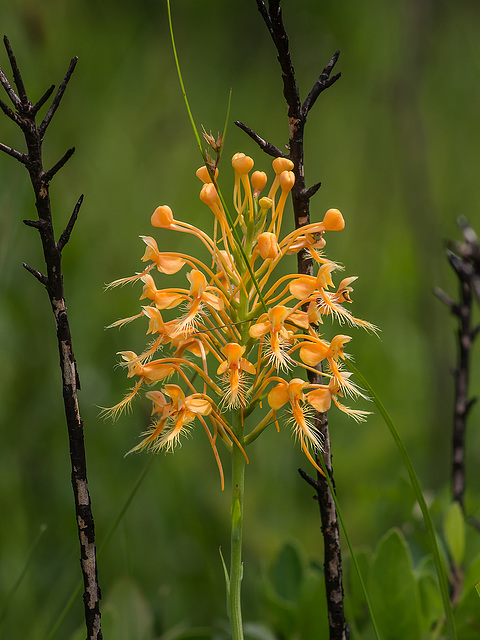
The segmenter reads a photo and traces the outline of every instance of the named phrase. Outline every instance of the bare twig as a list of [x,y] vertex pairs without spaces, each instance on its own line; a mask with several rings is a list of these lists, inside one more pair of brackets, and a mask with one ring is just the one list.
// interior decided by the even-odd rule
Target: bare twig
[[78,58],[74,57],[71,61],[68,69],[64,79],[59,87],[50,107],[41,123],[38,128],[40,134],[43,136],[60,103],[66,89],[68,83],[75,68]]
[[34,116],[46,102],[49,98],[53,92],[55,85],[52,84],[46,91],[43,95],[37,102],[36,104],[32,106],[31,112]]
[[54,166],[44,174],[43,179],[45,183],[49,183],[54,176],[66,163],[72,156],[75,152],[75,148],[70,148]]
[[27,158],[26,154],[20,152],[2,143],[0,143],[0,150],[4,152],[8,155],[9,155],[23,164],[27,164]]
[[72,231],[78,216],[79,211],[82,204],[84,196],[83,197],[83,193],[79,198],[76,204],[69,220],[57,243],[57,249],[61,252],[69,240]]
[[273,157],[287,157],[287,154],[282,153],[276,146],[268,142],[263,139],[245,124],[239,121],[235,121],[235,125],[237,126],[250,136],[258,145],[264,152]]
[[454,371],[455,383],[455,398],[452,445],[452,489],[453,499],[464,508],[465,477],[465,455],[466,425],[467,417],[477,398],[468,399],[468,392],[473,342],[480,328],[472,326],[473,296],[477,294],[476,289],[480,281],[480,249],[477,236],[465,219],[461,218],[458,222],[464,238],[464,243],[450,243],[451,248],[446,250],[447,257],[458,278],[459,284],[459,301],[457,302],[439,288],[434,290],[435,294],[450,310],[458,319],[457,343],[458,347],[457,363]]
[[78,201],[66,228],[57,243],[55,241],[49,192],[49,183],[57,172],[73,154],[73,149],[68,150],[62,158],[46,173],[43,168],[42,146],[44,134],[61,100],[76,63],[74,58],[41,125],[37,126],[35,116],[53,92],[52,85],[34,106],[29,100],[18,65],[9,42],[5,36],[4,41],[18,94],[12,88],[4,72],[0,68],[0,81],[16,110],[15,114],[4,103],[0,104],[3,112],[21,128],[25,138],[27,153],[21,153],[0,142],[0,149],[26,166],[34,190],[38,220],[24,220],[25,224],[38,230],[42,243],[46,266],[46,275],[24,263],[23,265],[47,290],[55,318],[62,376],[64,404],[70,444],[71,472],[81,556],[81,565],[84,582],[84,609],[88,640],[101,640],[102,636],[99,609],[100,589],[98,584],[93,516],[87,482],[83,424],[80,416],[77,393],[79,389],[79,381],[74,354],[64,294],[61,266],[61,252],[68,240],[80,208],[82,197]]
[[46,286],[47,284],[47,278],[44,274],[33,268],[26,263],[22,263],[24,268],[36,278],[42,285]]
[[337,50],[318,78],[303,104],[301,111],[306,116],[309,110],[312,108],[321,92],[333,85],[341,76],[341,72],[331,77],[330,76],[331,72],[338,59],[341,52]]
[[[290,133],[288,146],[289,155],[282,153],[275,145],[266,141],[246,125],[238,122],[235,123],[250,136],[264,152],[272,156],[290,158],[294,164],[295,182],[292,192],[292,197],[296,228],[310,223],[309,208],[309,201],[322,185],[319,181],[307,189],[305,185],[303,139],[307,116],[321,92],[337,81],[341,74],[329,77],[339,57],[338,50],[325,67],[302,105],[289,49],[289,40],[283,22],[280,0],[269,0],[268,9],[265,0],[256,0],[258,8],[274,42],[282,72],[284,98],[287,103]],[[341,554],[338,521],[334,502],[326,479],[319,473],[316,481],[309,481],[305,473],[301,472],[302,477],[315,488],[320,509],[324,542],[324,565],[331,640],[346,640],[348,636],[348,626],[345,621],[343,595]],[[334,487],[327,414],[315,414],[315,423],[324,440],[324,450],[322,454],[326,467]],[[312,259],[306,250],[302,250],[298,255],[298,273],[311,275],[313,271]],[[310,382],[318,384],[321,380],[321,369],[317,374],[308,371]]]

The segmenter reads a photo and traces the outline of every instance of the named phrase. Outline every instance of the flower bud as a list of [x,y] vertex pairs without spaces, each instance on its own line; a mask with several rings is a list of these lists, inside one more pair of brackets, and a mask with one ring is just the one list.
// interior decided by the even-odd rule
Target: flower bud
[[257,241],[258,249],[261,256],[264,260],[268,258],[275,258],[280,251],[276,235],[273,233],[268,232],[264,232],[259,235]]
[[232,161],[232,165],[236,173],[240,175],[245,175],[249,173],[254,166],[254,162],[252,158],[247,156],[242,153],[238,153],[233,156]]
[[[202,182],[207,183],[211,183],[212,181],[208,170],[206,166],[202,166],[196,171],[196,175]],[[214,174],[215,180],[218,176],[218,168],[215,168],[215,172]]]
[[273,160],[272,165],[274,170],[277,175],[281,174],[284,171],[291,171],[294,167],[294,163],[287,158],[278,157]]
[[273,203],[272,199],[267,197],[263,197],[259,200],[259,204],[262,210],[266,211],[270,208],[272,207]]
[[200,197],[201,201],[208,205],[210,207],[214,205],[217,200],[218,196],[216,189],[213,183],[209,182],[204,184],[202,188],[200,193]]
[[295,177],[293,171],[284,171],[279,175],[279,180],[282,191],[289,191],[293,188],[295,181]]
[[338,209],[329,209],[325,214],[322,224],[326,230],[331,231],[338,231],[343,230],[345,226],[345,222],[341,213]]
[[152,226],[162,228],[169,228],[173,226],[175,222],[173,216],[171,208],[167,205],[164,205],[157,207],[151,217],[151,222]]
[[267,182],[267,176],[264,172],[256,171],[251,175],[251,184],[253,188],[254,192],[254,197],[258,197],[258,196],[265,186]]

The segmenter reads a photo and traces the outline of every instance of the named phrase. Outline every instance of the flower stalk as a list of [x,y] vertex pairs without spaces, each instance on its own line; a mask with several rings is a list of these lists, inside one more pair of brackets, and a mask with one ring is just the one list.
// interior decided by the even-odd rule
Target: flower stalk
[[[245,459],[239,448],[233,448],[232,453],[232,493],[231,516],[231,546],[229,592],[229,614],[233,640],[243,640],[243,630],[241,600],[241,586],[243,574],[242,551],[243,518],[244,500]],[[243,429],[240,412],[233,412],[233,430],[240,444],[243,445]]]

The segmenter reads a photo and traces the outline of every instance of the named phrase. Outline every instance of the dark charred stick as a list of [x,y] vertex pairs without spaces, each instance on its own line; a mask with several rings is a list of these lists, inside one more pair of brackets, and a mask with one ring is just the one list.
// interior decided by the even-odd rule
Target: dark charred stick
[[24,220],[26,225],[37,229],[41,239],[46,266],[46,275],[24,263],[23,265],[47,290],[55,319],[62,377],[63,398],[69,438],[71,466],[71,479],[74,496],[78,533],[80,544],[81,566],[84,583],[84,611],[88,640],[102,640],[99,603],[101,595],[98,583],[93,516],[87,482],[83,424],[80,415],[78,401],[79,379],[75,361],[64,293],[61,266],[61,251],[69,239],[83,198],[80,198],[58,243],[55,242],[49,189],[51,180],[73,153],[73,149],[68,150],[60,160],[46,173],[43,167],[42,144],[46,129],[59,105],[75,66],[76,58],[72,60],[66,75],[41,125],[37,126],[35,119],[36,113],[53,92],[53,85],[33,107],[28,97],[18,65],[9,42],[5,36],[4,40],[16,84],[20,97],[16,95],[4,73],[0,68],[0,81],[17,111],[13,118],[11,110],[2,103],[2,109],[23,131],[28,153],[21,153],[0,142],[0,149],[26,166],[35,195],[35,204],[39,220]]
[[[319,181],[307,190],[305,185],[304,166],[304,130],[308,113],[322,91],[333,85],[341,75],[330,76],[340,52],[335,53],[320,75],[302,106],[289,49],[289,40],[284,26],[279,0],[269,0],[267,8],[265,0],[256,0],[258,8],[273,40],[282,72],[283,90],[288,110],[289,126],[288,156],[280,152],[276,146],[266,141],[243,123],[235,123],[243,130],[269,155],[287,157],[294,163],[295,184],[292,190],[292,197],[296,229],[310,223],[309,201],[322,185]],[[324,543],[324,566],[330,633],[330,640],[346,640],[348,636],[348,626],[345,622],[342,577],[341,553],[338,521],[334,502],[326,479],[318,472],[317,481],[313,484],[301,473],[302,477],[316,489],[320,510]],[[324,447],[322,455],[333,486],[334,486],[327,415],[316,413],[314,418],[318,431],[323,435]],[[313,271],[312,259],[307,251],[303,250],[297,256],[299,273],[311,275]],[[322,380],[321,370],[317,373],[308,372],[310,382],[319,384]]]
[[48,184],[54,176],[66,163],[72,156],[75,152],[75,148],[70,148],[58,162],[49,170],[45,173],[43,177],[43,181]]
[[69,81],[77,63],[78,57],[74,57],[71,61],[69,67],[65,76],[61,84],[58,89],[56,94],[48,111],[38,128],[39,133],[43,137],[48,126],[60,103],[65,91]]
[[302,114],[306,116],[309,110],[312,108],[321,92],[333,85],[341,76],[341,72],[330,78],[330,74],[340,55],[340,51],[337,50],[322,72],[303,104],[301,110]]
[[269,12],[265,4],[264,0],[257,0],[257,6],[268,29],[272,37],[273,39],[274,37],[272,23]]
[[[303,469],[299,468],[298,471],[301,477],[316,490],[318,490],[319,486],[318,481],[315,480],[306,472]],[[316,496],[313,497],[316,499]]]
[[43,95],[37,102],[36,104],[32,106],[31,111],[32,115],[36,115],[40,109],[46,102],[49,98],[53,92],[55,88],[55,84],[52,84]]
[[18,124],[18,120],[16,115],[10,108],[7,104],[0,100],[0,107],[5,114],[12,120],[17,124]]
[[284,87],[284,94],[288,109],[288,116],[290,121],[300,113],[301,104],[298,86],[296,82],[295,74],[289,50],[289,39],[283,23],[282,11],[280,5],[280,0],[269,0],[269,11],[271,28],[270,32],[278,53],[277,58],[281,67]]
[[78,216],[79,211],[82,204],[84,196],[82,194],[76,204],[69,220],[57,243],[57,248],[60,253],[63,249],[68,242],[72,231]]
[[[20,99],[15,92],[12,87],[4,73],[0,68],[0,82],[4,88],[12,103],[16,109],[21,109],[22,104]],[[4,37],[4,43],[8,42],[8,38]]]
[[27,219],[22,222],[27,226],[35,228],[39,230],[44,226],[45,222],[41,220],[29,220]]
[[19,98],[21,103],[24,108],[28,106],[29,102],[23,81],[14,54],[7,37],[4,35],[4,42],[7,53],[10,63],[12,71],[15,84],[17,88]]
[[276,146],[266,141],[259,136],[251,129],[246,125],[239,121],[235,121],[235,125],[241,129],[250,136],[266,154],[276,158],[277,157],[287,157],[287,154],[282,153]]
[[305,196],[304,196],[306,200],[310,200],[316,193],[318,191],[322,184],[321,182],[317,182],[305,191]]
[[433,293],[448,307],[449,307],[453,314],[457,314],[458,310],[458,305],[453,298],[452,298],[441,289],[435,286]]
[[24,268],[36,278],[42,285],[46,286],[48,280],[46,276],[42,273],[35,269],[31,267],[26,263],[22,263]]
[[460,219],[459,224],[464,237],[464,243],[451,243],[451,249],[446,250],[447,257],[458,278],[459,298],[457,302],[440,289],[436,288],[434,292],[458,319],[457,340],[457,363],[454,371],[455,391],[452,443],[452,492],[453,498],[464,510],[465,476],[466,423],[468,415],[476,399],[468,399],[472,349],[474,340],[478,333],[479,327],[472,327],[473,297],[475,290],[475,285],[480,279],[480,249],[476,234],[464,219]]
[[2,143],[0,143],[0,150],[4,152],[17,160],[23,164],[26,164],[28,159],[27,155],[20,152]]

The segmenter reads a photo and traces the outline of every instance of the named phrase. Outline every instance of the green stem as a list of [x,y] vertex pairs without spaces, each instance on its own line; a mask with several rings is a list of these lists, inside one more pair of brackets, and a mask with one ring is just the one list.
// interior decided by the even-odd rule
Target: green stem
[[[243,575],[242,550],[243,507],[244,487],[245,458],[239,447],[233,445],[232,456],[232,496],[231,519],[231,552],[229,598],[229,614],[233,640],[244,640],[243,631],[241,605],[241,583]],[[235,411],[233,417],[233,430],[239,442],[243,445],[243,428],[240,411]]]

